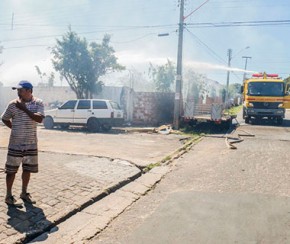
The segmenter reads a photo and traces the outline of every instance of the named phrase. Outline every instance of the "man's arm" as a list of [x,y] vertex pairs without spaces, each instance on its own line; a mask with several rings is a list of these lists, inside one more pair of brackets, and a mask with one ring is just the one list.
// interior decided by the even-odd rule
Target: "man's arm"
[[39,113],[34,113],[27,109],[27,106],[26,108],[25,104],[22,103],[18,101],[16,103],[16,107],[23,111],[33,120],[39,123],[41,123],[43,119],[43,115]]
[[12,124],[10,120],[6,120],[2,119],[2,121],[5,125],[11,129],[12,128]]

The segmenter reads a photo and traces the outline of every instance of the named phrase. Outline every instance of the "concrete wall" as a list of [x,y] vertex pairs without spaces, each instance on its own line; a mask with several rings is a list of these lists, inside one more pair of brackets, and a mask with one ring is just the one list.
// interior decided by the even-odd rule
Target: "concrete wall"
[[[36,97],[40,98],[44,101],[45,109],[49,109],[55,106],[53,105],[58,103],[58,104],[62,103],[67,100],[71,99],[75,99],[76,97],[75,93],[68,87],[34,87],[33,91],[33,95]],[[17,91],[11,89],[13,88],[9,87],[0,87],[0,113],[2,114],[6,107],[9,102],[10,101],[16,98],[17,98]]]

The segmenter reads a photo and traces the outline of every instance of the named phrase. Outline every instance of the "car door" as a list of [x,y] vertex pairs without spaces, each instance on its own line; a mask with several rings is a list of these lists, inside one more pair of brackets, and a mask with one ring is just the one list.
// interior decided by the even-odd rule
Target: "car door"
[[87,123],[88,115],[89,114],[91,113],[91,100],[89,99],[81,99],[83,100],[79,100],[75,110],[74,117],[74,123],[77,124],[85,124]]
[[69,100],[59,107],[56,116],[54,117],[54,121],[57,123],[73,123],[74,114],[75,108],[77,101],[78,100]]
[[99,118],[111,118],[111,110],[108,109],[108,106],[106,101],[102,100],[93,100],[93,116]]

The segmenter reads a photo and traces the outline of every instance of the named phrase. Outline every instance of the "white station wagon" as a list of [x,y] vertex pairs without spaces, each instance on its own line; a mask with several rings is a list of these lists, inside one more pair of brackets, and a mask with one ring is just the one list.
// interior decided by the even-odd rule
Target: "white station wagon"
[[110,100],[94,99],[77,99],[73,100],[68,100],[58,108],[50,110],[45,111],[44,127],[47,129],[51,129],[55,126],[59,126],[62,128],[67,128],[71,125],[82,125],[86,126],[89,131],[93,132],[97,132],[101,130],[105,131],[109,131],[113,126],[119,125],[123,123],[123,112],[117,103]]

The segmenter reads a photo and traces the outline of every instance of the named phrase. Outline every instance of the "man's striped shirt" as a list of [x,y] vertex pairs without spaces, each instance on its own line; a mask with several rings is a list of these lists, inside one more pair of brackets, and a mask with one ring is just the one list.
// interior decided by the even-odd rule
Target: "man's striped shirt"
[[[12,120],[12,126],[10,138],[9,145],[22,145],[37,144],[37,122],[31,119],[25,112],[21,110],[16,107],[16,101],[19,99],[15,99],[10,102],[2,115],[3,120]],[[38,113],[44,116],[44,108],[42,100],[37,98],[33,97],[30,102],[25,103],[27,109],[34,113]]]

